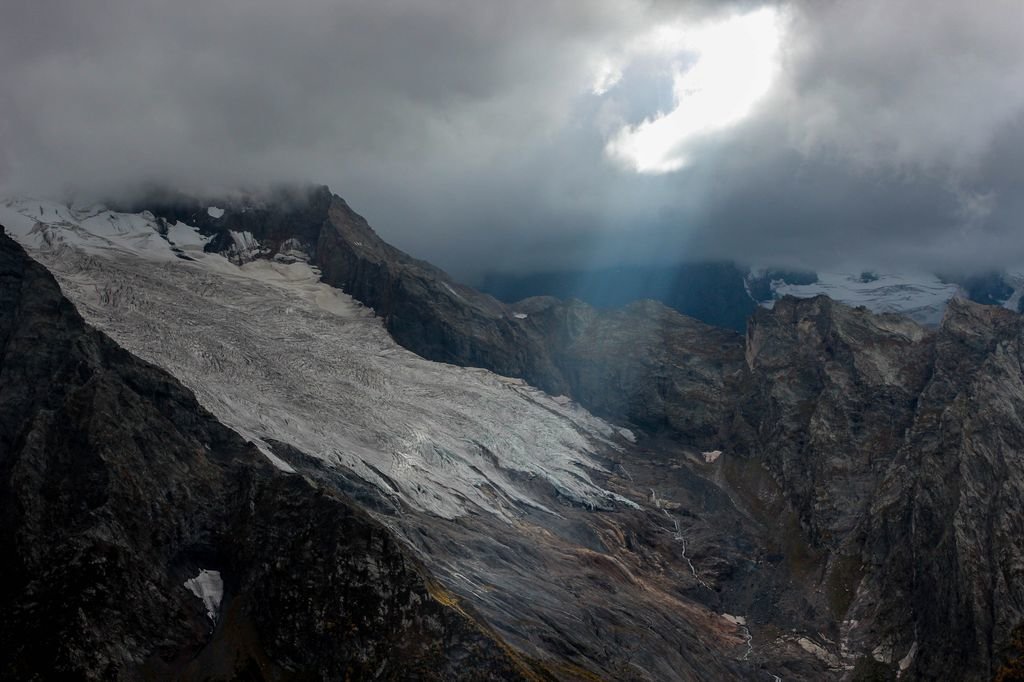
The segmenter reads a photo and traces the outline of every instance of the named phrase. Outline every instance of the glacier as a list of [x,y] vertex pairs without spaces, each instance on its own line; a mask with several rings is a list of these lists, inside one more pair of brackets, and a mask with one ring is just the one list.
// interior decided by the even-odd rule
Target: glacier
[[[148,213],[131,214],[30,199],[0,201],[0,224],[51,272],[85,318],[131,352],[171,372],[191,390],[206,409],[255,444],[283,472],[296,470],[271,444],[277,440],[354,473],[387,495],[415,509],[449,519],[483,511],[511,522],[528,510],[558,514],[535,488],[542,481],[558,497],[587,508],[634,504],[592,482],[592,472],[604,470],[599,454],[627,443],[620,431],[570,401],[556,400],[522,382],[483,370],[427,361],[395,344],[375,315],[349,296],[320,282],[318,271],[305,262],[232,259],[202,251],[207,238],[185,223],[166,224]],[[238,236],[239,255],[258,249],[251,239]]]

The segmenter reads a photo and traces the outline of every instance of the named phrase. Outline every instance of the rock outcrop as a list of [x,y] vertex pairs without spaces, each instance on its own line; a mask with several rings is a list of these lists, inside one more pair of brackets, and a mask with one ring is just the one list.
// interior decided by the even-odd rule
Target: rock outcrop
[[[861,673],[915,679],[987,679],[1008,654],[1013,632],[1024,620],[1024,402],[1024,319],[1009,311],[956,299],[950,303],[939,330],[929,331],[902,317],[876,315],[819,298],[781,300],[773,311],[760,311],[750,322],[746,347],[747,369],[740,385],[734,385],[732,430],[724,446],[729,453],[766,469],[787,504],[758,488],[757,480],[734,475],[727,485],[748,498],[751,508],[785,514],[788,507],[800,523],[777,528],[780,546],[789,546],[788,561],[801,564],[807,581],[820,584],[813,602],[832,635]],[[800,543],[783,535],[799,532]]]
[[713,447],[719,440],[727,409],[726,380],[741,370],[743,362],[742,337],[731,331],[706,325],[653,301],[640,301],[618,310],[600,311],[577,301],[564,302],[549,298],[533,298],[516,304],[539,330],[574,398],[596,413],[653,432],[666,430],[696,446]]

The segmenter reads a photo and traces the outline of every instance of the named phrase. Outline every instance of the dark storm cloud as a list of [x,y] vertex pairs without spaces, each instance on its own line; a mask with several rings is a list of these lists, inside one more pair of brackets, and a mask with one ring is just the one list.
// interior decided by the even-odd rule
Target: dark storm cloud
[[[467,276],[492,268],[518,269],[707,257],[814,267],[844,263],[948,269],[1024,265],[1024,239],[1020,235],[1024,173],[1024,47],[1018,39],[1024,11],[1017,2],[811,2],[776,4],[786,23],[779,78],[745,121],[691,144],[688,166],[671,174],[639,175],[608,157],[604,147],[617,130],[672,107],[670,66],[633,47],[658,24],[722,17],[762,5],[631,0],[480,2],[466,0],[276,1],[37,0],[0,7],[0,182],[11,191],[112,193],[152,180],[199,191],[276,182],[328,182],[397,245]],[[622,79],[600,97],[591,93],[599,68],[609,58],[621,60]]]
[[739,243],[749,260],[772,256],[808,263],[859,263],[952,270],[1024,265],[1024,237],[1018,190],[1024,177],[1024,147],[1021,135],[1024,110],[1024,48],[1018,37],[1024,22],[1024,5],[1009,2],[975,3],[870,2],[808,3],[797,8],[782,78],[760,115],[716,151],[725,158],[715,198],[705,204],[703,245],[721,251]]

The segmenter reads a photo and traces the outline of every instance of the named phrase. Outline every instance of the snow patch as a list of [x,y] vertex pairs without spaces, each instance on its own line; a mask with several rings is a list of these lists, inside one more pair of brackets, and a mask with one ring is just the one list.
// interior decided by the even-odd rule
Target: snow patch
[[151,214],[125,214],[108,211],[101,207],[73,208],[51,202],[24,200],[20,201],[7,201],[0,205],[0,223],[5,226],[9,234],[29,249],[43,249],[57,254],[69,248],[88,255],[106,256],[112,253],[128,254],[151,261],[164,262],[179,260],[169,241],[161,233],[161,228]]
[[209,206],[207,210],[207,215],[215,219],[218,219],[224,216],[225,210],[221,208],[213,206]]
[[898,662],[899,671],[898,676],[901,676],[910,666],[912,664],[918,650],[918,642],[915,640],[907,654],[901,659]]
[[175,245],[187,251],[202,250],[205,245],[209,242],[210,238],[201,234],[197,228],[183,223],[176,222],[167,226],[167,238]]
[[460,300],[465,300],[454,288],[447,283],[443,283],[444,287],[454,296]]
[[823,647],[806,637],[800,637],[795,641],[802,649],[824,663],[831,668],[837,668],[841,667],[841,663],[839,659]]
[[708,451],[702,453],[705,463],[713,463],[722,455],[722,451],[718,450],[714,450]]
[[223,582],[220,572],[215,570],[202,569],[196,576],[185,581],[184,586],[188,589],[197,597],[202,600],[207,610],[207,614],[211,621],[216,622],[223,597]]
[[252,437],[251,441],[264,456],[278,469],[283,472],[293,474],[298,472],[289,464],[274,453],[271,447],[261,439]]
[[513,316],[514,318],[522,320],[528,318],[528,314],[522,313],[514,313]]

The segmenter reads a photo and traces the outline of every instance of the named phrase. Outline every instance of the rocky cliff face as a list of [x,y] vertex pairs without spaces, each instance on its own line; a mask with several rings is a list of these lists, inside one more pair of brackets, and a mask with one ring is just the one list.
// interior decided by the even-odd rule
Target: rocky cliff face
[[0,234],[0,545],[0,676],[11,679],[327,679],[379,677],[387,679],[507,679],[533,676],[492,635],[430,582],[423,569],[384,528],[337,493],[276,470],[254,447],[212,418],[181,385],[163,371],[138,360],[84,323],[52,278],[8,237]]
[[569,391],[564,378],[552,362],[547,346],[527,318],[517,317],[514,311],[495,299],[455,282],[434,266],[410,257],[381,240],[362,217],[336,195],[332,200],[315,251],[314,261],[322,271],[323,281],[344,291],[374,309],[396,341],[425,358],[442,362],[487,368],[499,374],[521,378],[555,395]]
[[871,621],[890,638],[879,645],[894,658],[909,651],[911,671],[921,678],[940,678],[955,669],[980,680],[1006,656],[1012,630],[1024,621],[1024,555],[1024,476],[1024,407],[1022,317],[1003,309],[956,301],[950,304],[940,329],[930,340],[930,370],[912,411],[912,419],[858,531],[862,541],[862,560],[872,569],[858,589],[849,617]]
[[[910,676],[916,679],[986,679],[1005,656],[1013,631],[1024,619],[1024,583],[1020,579],[1024,549],[1022,491],[1024,480],[1024,437],[1021,353],[1022,318],[1005,310],[954,299],[937,331],[926,331],[905,318],[875,315],[821,298],[781,300],[773,311],[759,312],[750,323],[746,347],[747,370],[733,397],[735,412],[727,449],[765,467],[799,522],[800,552],[789,552],[820,585],[817,608],[843,650],[860,652],[859,673]],[[752,506],[777,506],[777,501],[737,474],[728,485],[748,497]]]
[[736,412],[734,448],[746,450],[775,472],[816,545],[835,547],[835,539],[849,532],[892,461],[913,418],[914,407],[929,374],[930,337],[922,328],[902,317],[874,315],[863,309],[850,309],[822,296],[807,300],[783,298],[772,311],[761,310],[751,319],[746,340],[744,383],[734,385],[730,399]]

